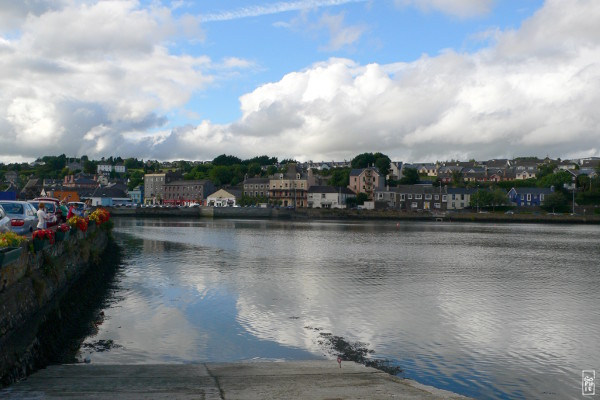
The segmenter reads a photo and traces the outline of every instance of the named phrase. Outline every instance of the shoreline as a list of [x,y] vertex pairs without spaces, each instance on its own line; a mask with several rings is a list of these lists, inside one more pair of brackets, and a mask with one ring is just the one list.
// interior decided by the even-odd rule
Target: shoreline
[[410,212],[394,210],[357,210],[335,209],[301,209],[291,210],[285,209],[242,207],[237,208],[231,207],[166,208],[144,208],[110,207],[111,216],[117,217],[172,218],[208,218],[261,219],[316,220],[336,220],[375,221],[379,220],[396,221],[453,222],[504,223],[532,223],[555,224],[600,224],[600,215],[569,215],[535,214],[530,211],[512,214],[488,212],[479,213],[458,211],[439,213]]

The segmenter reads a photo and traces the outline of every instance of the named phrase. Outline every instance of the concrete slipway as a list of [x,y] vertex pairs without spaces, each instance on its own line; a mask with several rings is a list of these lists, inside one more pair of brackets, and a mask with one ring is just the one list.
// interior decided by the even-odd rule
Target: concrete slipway
[[80,364],[51,366],[35,373],[28,378],[0,391],[0,399],[109,399],[113,400],[128,399],[314,399],[416,399],[467,399],[453,393],[421,385],[413,381],[396,378],[378,370],[350,362],[342,362],[342,368],[334,361],[300,361],[290,362],[219,363],[199,364],[120,365]]

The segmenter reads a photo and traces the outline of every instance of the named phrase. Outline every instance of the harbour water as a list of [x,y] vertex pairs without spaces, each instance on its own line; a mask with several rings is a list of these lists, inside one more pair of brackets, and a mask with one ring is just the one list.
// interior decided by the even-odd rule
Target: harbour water
[[115,219],[115,237],[125,256],[114,289],[108,295],[103,320],[98,321],[97,333],[85,339],[80,357],[90,357],[93,363],[175,363],[274,360],[335,359],[323,338],[328,333],[363,343],[373,351],[373,357],[390,359],[404,368],[404,376],[435,387],[478,398],[581,398],[582,370],[600,370],[600,310],[600,230],[597,226],[467,224],[440,222],[314,222],[226,220]]

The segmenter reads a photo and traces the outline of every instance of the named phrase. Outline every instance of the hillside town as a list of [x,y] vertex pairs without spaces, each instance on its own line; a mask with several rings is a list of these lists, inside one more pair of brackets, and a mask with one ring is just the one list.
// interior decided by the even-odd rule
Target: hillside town
[[27,200],[42,196],[71,202],[90,201],[93,206],[156,207],[253,207],[390,209],[409,212],[478,211],[513,208],[526,210],[543,207],[546,211],[579,213],[594,212],[600,204],[600,158],[595,157],[570,160],[530,157],[503,159],[414,163],[392,161],[381,153],[363,153],[350,161],[314,162],[280,161],[264,156],[249,160],[223,155],[211,161],[140,161],[133,159],[112,158],[93,161],[86,158],[44,157],[31,164],[0,164],[0,200]]

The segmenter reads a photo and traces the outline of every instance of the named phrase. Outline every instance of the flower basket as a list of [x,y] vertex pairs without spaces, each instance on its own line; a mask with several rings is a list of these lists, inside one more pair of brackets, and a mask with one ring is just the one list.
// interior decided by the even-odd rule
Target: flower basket
[[33,241],[34,252],[39,252],[43,250],[48,247],[49,247],[50,243],[50,240],[48,239],[44,239],[34,238]]
[[43,249],[54,243],[55,237],[55,232],[48,229],[36,230],[32,235],[34,250],[38,252]]
[[55,236],[55,241],[58,242],[67,241],[70,236],[70,230],[65,232],[60,231],[56,231]]
[[20,256],[22,251],[22,247],[2,247],[0,250],[0,267],[2,267],[18,260]]

